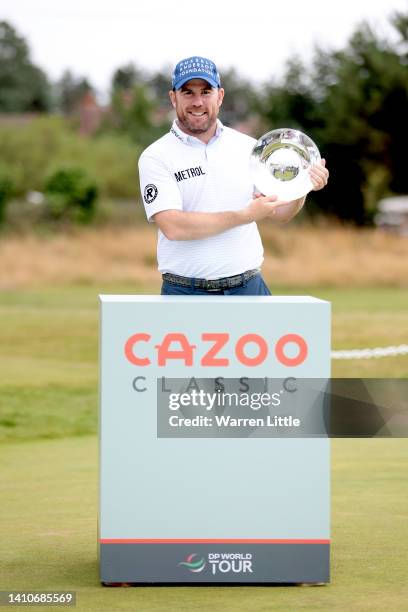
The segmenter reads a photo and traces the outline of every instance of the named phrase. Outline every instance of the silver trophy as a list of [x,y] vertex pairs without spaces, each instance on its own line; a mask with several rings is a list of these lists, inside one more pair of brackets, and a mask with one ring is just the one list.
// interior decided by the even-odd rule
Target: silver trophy
[[256,142],[250,157],[250,164],[253,181],[257,190],[266,196],[277,195],[279,200],[288,201],[304,197],[313,187],[308,171],[311,166],[317,164],[321,159],[319,151],[315,143],[306,135],[300,131],[288,128],[282,128],[271,131],[264,135]]

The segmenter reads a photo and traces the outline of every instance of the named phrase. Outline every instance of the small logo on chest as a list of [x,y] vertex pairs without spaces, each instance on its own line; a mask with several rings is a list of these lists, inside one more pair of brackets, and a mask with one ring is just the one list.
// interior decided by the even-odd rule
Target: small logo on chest
[[182,170],[179,171],[174,173],[175,179],[176,177],[177,182],[191,178],[198,177],[206,174],[200,166],[196,167]]

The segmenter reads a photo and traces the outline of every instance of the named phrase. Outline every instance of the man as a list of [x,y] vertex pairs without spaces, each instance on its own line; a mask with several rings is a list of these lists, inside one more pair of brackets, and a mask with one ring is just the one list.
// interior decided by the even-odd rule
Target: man
[[[163,276],[162,295],[226,294],[231,295],[271,295],[260,273],[263,257],[263,248],[256,222],[268,217],[274,223],[285,223],[292,219],[302,208],[305,198],[289,202],[278,201],[276,196],[266,197],[255,193],[249,167],[249,157],[256,140],[224,125],[217,119],[224,95],[217,68],[211,60],[200,57],[191,57],[177,63],[174,71],[169,96],[177,115],[170,132],[149,146],[142,154],[139,161],[140,185],[148,219],[158,225],[158,267]],[[323,188],[328,181],[328,172],[324,160],[309,171],[315,190]]]

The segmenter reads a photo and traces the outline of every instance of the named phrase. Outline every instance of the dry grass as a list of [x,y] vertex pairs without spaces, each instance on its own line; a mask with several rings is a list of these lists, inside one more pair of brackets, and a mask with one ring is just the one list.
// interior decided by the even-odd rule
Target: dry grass
[[266,252],[264,267],[265,276],[274,284],[304,286],[337,286],[344,287],[375,286],[408,287],[408,238],[394,235],[373,229],[361,230],[330,225],[312,226],[299,226],[289,225],[279,227],[263,224],[261,230]]
[[[132,227],[115,227],[81,228],[71,232],[44,236],[34,235],[18,236],[4,235],[0,240],[0,290],[62,283],[127,282],[147,284],[158,284],[159,278],[156,269],[156,239],[155,228],[147,225]],[[406,287],[408,283],[408,239],[384,233],[377,230],[361,230],[331,226],[304,226],[290,225],[277,227],[263,223],[261,227],[266,253],[264,268],[265,277],[273,285],[305,287],[328,286],[383,286]]]
[[0,243],[0,289],[28,287],[47,284],[77,282],[81,283],[104,282],[157,282],[158,277],[155,264],[156,260],[155,252],[156,244],[155,232],[149,228],[138,229],[115,227],[91,228],[78,229],[73,232],[44,237],[33,235],[4,238]]

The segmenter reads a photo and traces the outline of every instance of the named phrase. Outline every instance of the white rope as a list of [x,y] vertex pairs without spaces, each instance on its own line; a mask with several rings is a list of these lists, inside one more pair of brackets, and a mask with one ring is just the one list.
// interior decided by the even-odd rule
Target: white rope
[[386,357],[391,356],[404,355],[408,354],[408,344],[403,344],[398,346],[379,347],[371,349],[370,348],[345,350],[335,350],[331,352],[331,359],[366,359]]

